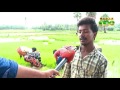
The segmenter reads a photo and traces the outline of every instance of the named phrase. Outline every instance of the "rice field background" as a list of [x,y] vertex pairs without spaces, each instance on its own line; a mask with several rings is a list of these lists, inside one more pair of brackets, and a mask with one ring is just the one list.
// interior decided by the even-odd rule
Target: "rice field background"
[[[79,41],[77,36],[76,35],[76,30],[69,30],[71,31],[65,30],[48,31],[36,30],[0,30],[0,57],[4,57],[15,61],[19,64],[22,65],[29,67],[30,67],[30,63],[26,62],[25,62],[23,58],[21,60],[16,50],[20,46],[26,46],[32,48],[32,47],[36,47],[38,51],[40,51],[41,56],[43,65],[44,64],[46,64],[47,65],[39,70],[43,70],[54,69],[56,66],[55,58],[53,56],[53,50],[56,49],[60,48],[63,46],[68,45],[72,45],[74,46],[79,45]],[[107,33],[102,32],[98,32],[98,34],[95,41],[95,44],[97,44],[102,48],[102,52],[106,57],[108,60],[108,78],[119,78],[120,76],[120,53],[119,55],[120,49],[120,32],[118,31],[107,31]],[[62,76],[62,72],[63,72],[61,69],[60,73]],[[59,78],[61,77],[60,75]]]

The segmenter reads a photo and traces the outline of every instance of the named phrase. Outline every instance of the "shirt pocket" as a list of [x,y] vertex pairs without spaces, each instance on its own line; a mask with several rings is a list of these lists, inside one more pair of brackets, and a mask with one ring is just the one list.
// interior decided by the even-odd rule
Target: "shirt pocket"
[[93,76],[96,71],[95,72],[95,68],[97,71],[96,65],[92,64],[90,64],[86,69],[85,71],[87,76]]

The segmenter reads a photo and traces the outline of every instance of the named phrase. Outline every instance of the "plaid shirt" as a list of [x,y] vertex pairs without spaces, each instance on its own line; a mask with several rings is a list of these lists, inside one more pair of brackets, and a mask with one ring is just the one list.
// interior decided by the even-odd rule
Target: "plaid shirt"
[[107,66],[107,61],[105,57],[100,53],[102,52],[99,52],[95,47],[95,49],[83,58],[81,58],[81,54],[80,49],[76,51],[75,55],[72,61],[70,62],[72,63],[66,63],[64,70],[63,77],[64,78],[105,78],[107,75],[106,71],[108,70],[106,70]]

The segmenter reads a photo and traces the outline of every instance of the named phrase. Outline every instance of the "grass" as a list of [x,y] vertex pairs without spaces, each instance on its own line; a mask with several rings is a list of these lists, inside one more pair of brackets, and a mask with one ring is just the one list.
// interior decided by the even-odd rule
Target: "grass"
[[[55,61],[55,57],[54,59],[52,51],[55,49],[61,48],[62,46],[69,45],[79,45],[79,41],[76,35],[75,36],[76,30],[68,31],[47,31],[29,30],[0,30],[0,38],[19,38],[26,41],[16,42],[10,42],[0,43],[0,47],[1,53],[0,51],[0,56],[3,57],[14,60],[15,61],[21,65],[23,65],[28,67],[31,65],[23,60],[23,59],[24,58],[20,59],[18,53],[17,54],[16,49],[20,46],[36,47],[40,52],[42,59],[42,63],[47,65],[40,70],[45,70],[52,69],[56,67]],[[103,53],[106,57],[108,60],[108,77],[112,78],[116,78],[120,77],[120,64],[119,66],[120,61],[120,57],[119,53],[120,49],[119,45],[111,45],[101,44],[97,43],[101,40],[120,40],[120,32],[118,31],[110,32],[110,31],[106,33],[100,32],[98,32],[98,34],[96,38],[95,43],[100,44],[98,45],[102,47]],[[50,39],[46,40],[31,40],[27,39],[31,36],[35,36],[38,37],[42,36],[46,36]],[[63,70],[61,70],[60,72],[62,75]],[[59,79],[62,76],[58,76]],[[9,34],[9,36],[5,36],[8,34]],[[51,39],[55,41],[50,41]],[[18,34],[20,35],[17,35]]]

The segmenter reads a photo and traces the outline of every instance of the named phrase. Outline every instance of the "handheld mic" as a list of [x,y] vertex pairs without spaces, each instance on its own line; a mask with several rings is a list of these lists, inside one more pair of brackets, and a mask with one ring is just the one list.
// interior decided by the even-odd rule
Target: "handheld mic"
[[[60,63],[56,66],[55,70],[59,71],[66,62],[69,63],[70,63],[74,56],[75,52],[75,50],[70,50],[64,49],[64,52],[63,49],[59,49],[61,50],[57,50],[54,55],[56,59],[58,56],[64,57],[63,58],[61,62],[60,60]],[[54,75],[54,73],[52,77],[56,76]]]
[[61,62],[56,66],[55,70],[59,71],[62,67],[67,61],[66,57],[65,59],[64,57]]

